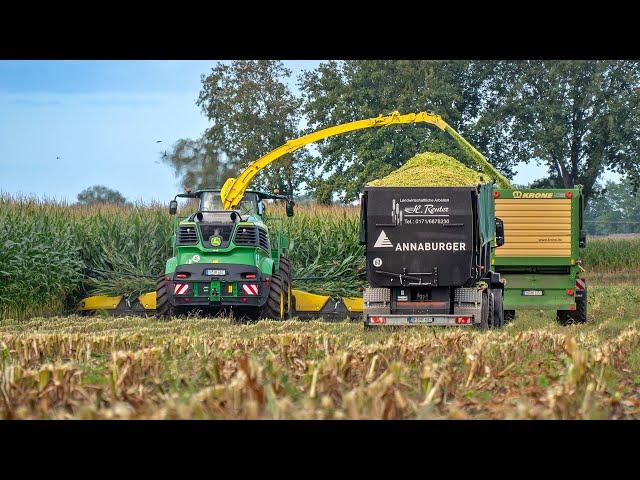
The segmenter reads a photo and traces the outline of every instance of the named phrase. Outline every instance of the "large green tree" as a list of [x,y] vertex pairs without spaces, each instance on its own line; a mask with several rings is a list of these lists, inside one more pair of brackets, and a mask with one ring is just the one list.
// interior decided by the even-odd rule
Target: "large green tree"
[[77,203],[84,205],[91,205],[104,203],[118,205],[124,205],[126,202],[126,198],[118,191],[114,190],[102,185],[95,185],[82,190],[77,196]]
[[[202,88],[197,103],[211,123],[205,134],[206,141],[219,146],[228,158],[228,167],[234,169],[236,174],[249,163],[298,135],[298,129],[300,100],[292,92],[287,81],[292,73],[281,62],[273,60],[237,60],[229,64],[218,63],[209,74],[202,76]],[[286,155],[259,174],[252,185],[267,189],[278,188],[284,192],[293,192],[303,175],[294,168],[295,155]]]
[[189,139],[180,139],[173,146],[161,159],[172,167],[182,186],[194,189],[207,188],[214,188],[222,185],[227,178],[234,176],[234,172],[230,165],[225,161],[224,154],[219,147],[208,141],[205,136],[195,140]]
[[[490,161],[509,177],[514,162],[504,152],[510,148],[509,139],[495,134],[501,130],[494,123],[482,121],[484,114],[499,106],[506,92],[498,74],[499,62],[464,61],[354,60],[323,62],[316,70],[302,74],[298,80],[304,96],[302,110],[308,121],[308,131],[342,123],[389,113],[395,110],[405,113],[427,110],[442,115],[445,120],[483,151]],[[337,194],[342,201],[351,201],[367,182],[396,169],[414,154],[424,151],[437,151],[450,154],[464,162],[470,162],[468,158],[452,139],[436,128],[421,124],[369,129],[331,138],[320,143],[305,158],[311,180],[310,184],[318,201],[329,202]]]
[[568,188],[580,184],[584,186],[585,197],[590,198],[594,193],[598,178],[608,169],[628,176],[630,183],[637,186],[640,175],[640,63],[633,61],[524,61],[520,62],[500,62],[503,89],[506,94],[503,101],[485,117],[485,121],[494,123],[500,130],[496,132],[501,138],[509,139],[509,154],[513,159],[524,162],[537,161],[546,167],[551,182]]
[[585,210],[585,226],[588,234],[637,233],[640,232],[640,195],[634,192],[633,182],[624,177],[620,182],[609,181],[595,194]]

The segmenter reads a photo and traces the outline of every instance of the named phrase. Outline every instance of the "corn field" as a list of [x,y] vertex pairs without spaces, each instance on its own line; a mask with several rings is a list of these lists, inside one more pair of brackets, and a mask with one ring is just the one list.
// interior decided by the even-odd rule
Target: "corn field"
[[584,254],[584,260],[586,267],[600,274],[608,273],[612,274],[631,271],[637,273],[640,269],[640,236],[633,236],[624,238],[616,237],[589,237]]
[[[79,299],[90,294],[124,294],[131,298],[154,288],[154,277],[163,272],[166,259],[171,255],[170,237],[173,230],[173,218],[168,214],[166,205],[142,205],[123,207],[102,206],[90,208],[29,198],[17,198],[0,195],[0,318],[26,318],[37,315],[55,315],[68,312]],[[365,282],[363,248],[358,242],[359,208],[350,207],[309,205],[297,207],[294,218],[288,219],[280,207],[268,206],[267,219],[272,234],[279,230],[288,233],[292,240],[289,255],[293,265],[294,287],[314,292],[338,296],[358,295]],[[628,272],[640,265],[640,238],[589,240],[584,256],[588,274]]]
[[168,322],[142,318],[70,317],[36,318],[28,321],[6,320],[0,323],[0,418],[109,419],[113,418],[178,419],[206,418],[229,419],[310,419],[519,418],[559,419],[640,418],[640,287],[629,285],[603,288],[593,286],[590,292],[590,324],[558,327],[547,315],[536,313],[521,316],[502,330],[483,333],[476,330],[423,327],[401,330],[364,331],[359,323],[338,322],[263,321],[252,324],[197,318],[176,319]]

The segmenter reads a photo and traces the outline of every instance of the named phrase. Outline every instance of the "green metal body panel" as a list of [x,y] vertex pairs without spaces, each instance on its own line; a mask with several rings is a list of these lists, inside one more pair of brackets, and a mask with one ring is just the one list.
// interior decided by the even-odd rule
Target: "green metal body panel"
[[[576,278],[585,278],[584,270],[581,266],[581,254],[579,246],[581,223],[582,194],[580,187],[571,189],[494,189],[502,199],[520,198],[525,194],[534,195],[529,198],[566,198],[566,192],[572,192],[571,205],[571,253],[569,257],[536,256],[500,257],[493,252],[492,263],[493,267],[506,282],[504,293],[504,310],[569,310],[575,308],[575,296],[567,295],[567,289],[575,290]],[[524,296],[522,290],[542,290],[542,296]],[[505,244],[509,241],[507,233],[505,233]]]
[[[181,246],[176,246],[174,241],[174,256],[169,258],[166,264],[165,274],[173,273],[178,265],[198,263],[207,264],[215,263],[228,264],[238,264],[256,266],[266,275],[270,275],[277,271],[277,264],[273,257],[274,251],[267,251],[259,247],[243,246],[237,246],[231,240],[227,248],[206,248],[202,246],[202,239],[198,232],[199,240],[197,245]],[[249,222],[240,222],[235,228],[252,225],[264,225],[261,221]],[[178,225],[191,225],[195,226],[195,223],[181,221]]]
[[[501,278],[506,280],[504,292],[504,310],[570,310],[575,303],[575,297],[567,295],[567,289],[575,289],[576,274],[578,270],[576,266],[567,274],[523,273],[501,273]],[[523,296],[523,290],[542,290],[543,296]]]
[[227,282],[219,280],[212,280],[208,286],[201,287],[203,286],[198,283],[194,284],[193,297],[206,297],[211,301],[218,302],[225,299],[237,297],[238,295],[238,286],[236,282],[232,281]]
[[[165,274],[172,274],[179,265],[198,263],[205,264],[233,264],[257,266],[264,275],[271,275],[279,270],[279,259],[281,254],[289,245],[288,239],[278,231],[277,237],[277,245],[269,251],[253,246],[238,246],[231,240],[227,248],[204,248],[200,232],[196,227],[199,242],[195,245],[183,246],[176,246],[176,234],[178,227],[186,225],[195,226],[195,223],[186,221],[187,217],[176,217],[174,224],[174,232],[171,238],[173,249],[173,256],[166,261]],[[247,216],[245,221],[238,223],[230,236],[234,239],[235,229],[245,226],[257,225],[269,230],[259,214],[252,214]],[[195,193],[214,191],[219,189],[204,189]],[[218,292],[220,287],[218,284]]]

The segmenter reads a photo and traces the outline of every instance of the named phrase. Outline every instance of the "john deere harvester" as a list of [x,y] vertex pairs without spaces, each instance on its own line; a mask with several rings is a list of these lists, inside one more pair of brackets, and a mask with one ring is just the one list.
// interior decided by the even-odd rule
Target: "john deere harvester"
[[270,199],[285,201],[287,216],[293,216],[293,202],[289,197],[250,190],[246,190],[241,201],[233,208],[224,208],[219,189],[208,189],[190,193],[178,194],[170,204],[170,213],[175,215],[177,211],[177,198],[195,198],[198,202],[197,211],[186,217],[177,219],[173,239],[173,256],[167,260],[165,272],[157,279],[156,296],[156,315],[168,317],[192,309],[231,309],[236,313],[254,317],[284,318],[288,312],[291,300],[291,264],[286,255],[288,241],[279,231],[274,246],[270,241],[269,231],[262,217],[265,208],[263,200]]

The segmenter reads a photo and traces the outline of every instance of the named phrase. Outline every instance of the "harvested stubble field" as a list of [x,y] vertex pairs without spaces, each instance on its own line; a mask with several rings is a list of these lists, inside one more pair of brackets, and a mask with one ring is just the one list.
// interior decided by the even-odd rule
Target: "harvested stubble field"
[[606,287],[590,286],[590,324],[566,327],[557,326],[549,315],[535,312],[520,316],[503,330],[484,333],[474,330],[421,327],[403,330],[364,331],[360,322],[327,323],[319,321],[264,321],[253,324],[237,324],[225,319],[178,319],[167,322],[141,318],[79,317],[34,318],[28,321],[6,320],[0,323],[0,418],[285,418],[306,419],[457,418],[640,418],[640,287],[631,284]]

